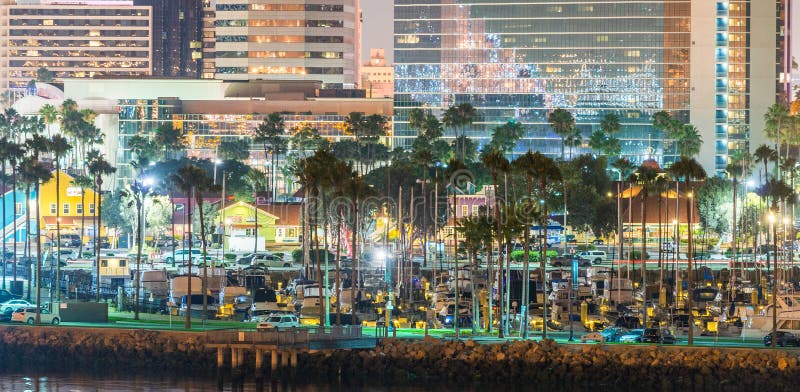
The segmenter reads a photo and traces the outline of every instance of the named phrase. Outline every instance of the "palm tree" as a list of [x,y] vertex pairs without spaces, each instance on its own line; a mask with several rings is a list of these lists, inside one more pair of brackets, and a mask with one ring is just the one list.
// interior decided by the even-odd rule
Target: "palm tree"
[[772,319],[773,323],[772,328],[772,347],[775,348],[777,339],[775,338],[777,330],[777,289],[779,284],[778,277],[779,270],[778,261],[777,230],[777,220],[779,204],[789,201],[794,202],[795,198],[793,189],[787,184],[783,180],[771,178],[762,186],[759,193],[769,197],[771,201],[771,206],[769,214],[770,222],[772,227],[773,245],[774,256],[773,261],[772,304]]
[[96,224],[97,222],[97,228],[94,233],[95,237],[96,255],[96,301],[100,302],[100,243],[100,231],[102,224],[102,192],[103,176],[115,173],[116,169],[104,158],[102,154],[96,154],[92,160],[88,163],[88,172],[94,177],[95,183],[95,194],[97,201],[96,205],[97,213]]
[[286,152],[288,145],[288,141],[285,137],[285,123],[280,113],[271,113],[254,131],[254,142],[262,144],[266,160],[268,156],[272,163],[269,169],[269,176],[268,184],[274,198],[277,185],[276,171],[279,155]]
[[351,247],[352,251],[351,286],[351,320],[355,320],[355,311],[356,305],[355,301],[356,295],[355,291],[356,283],[362,281],[356,278],[360,269],[360,260],[358,248],[359,212],[361,201],[370,196],[374,195],[372,189],[365,182],[363,177],[355,170],[351,169],[342,190],[345,197],[349,198],[352,204],[352,216],[350,220],[352,236],[352,243]]
[[647,244],[646,215],[646,204],[649,193],[659,175],[659,173],[650,166],[642,165],[629,177],[629,181],[637,183],[640,187],[639,193],[641,201],[641,257],[642,264],[641,268],[642,278],[642,286],[644,291],[643,310],[642,320],[645,327],[647,326],[647,302],[648,298],[647,294],[646,275],[647,271],[646,266],[647,256],[646,248]]
[[[543,303],[543,338],[547,338],[547,323],[546,268],[547,229],[549,222],[549,215],[547,207],[547,185],[561,180],[561,173],[558,167],[552,159],[545,156],[539,152],[533,153],[529,152],[514,161],[515,168],[526,177],[528,189],[526,196],[529,202],[527,209],[531,212],[536,212],[540,227],[543,231],[539,246],[539,261],[545,299]],[[523,337],[527,339],[527,331],[528,317],[527,309],[529,298],[527,279],[523,279],[523,305],[526,309],[524,314]],[[525,235],[525,269],[524,276],[528,277],[528,269],[530,246],[530,222],[526,222]],[[538,181],[538,188],[539,194],[534,199],[532,189],[533,180]]]
[[[738,187],[738,183],[744,172],[743,162],[731,158],[731,162],[726,166],[726,170],[732,181],[733,204],[732,211],[732,234],[731,247],[730,247],[734,264],[738,261],[737,258],[737,221],[736,217],[737,211]],[[740,269],[740,277],[743,278],[743,265]]]
[[81,196],[81,221],[80,240],[81,244],[79,248],[79,254],[82,256],[83,255],[84,243],[83,239],[86,233],[85,228],[85,218],[86,214],[85,201],[85,193],[86,189],[91,189],[94,183],[91,177],[84,175],[78,175],[72,180],[72,185],[80,188]]
[[[471,126],[477,117],[477,110],[469,103],[463,103],[457,106],[452,106],[445,111],[442,120],[445,126],[453,128],[455,132],[456,140],[460,141],[456,146],[456,151],[461,150],[461,160],[466,161],[466,127]],[[458,131],[461,130],[461,139],[458,138]]]
[[163,150],[163,158],[168,159],[171,152],[179,151],[184,148],[184,134],[183,129],[173,127],[172,122],[165,122],[158,126],[155,132],[154,139],[155,145],[159,147]]
[[140,181],[136,181],[129,185],[128,189],[120,192],[120,196],[128,196],[130,200],[127,206],[128,208],[135,207],[136,215],[136,267],[134,279],[135,279],[134,308],[134,319],[138,321],[139,317],[140,289],[141,289],[141,268],[142,248],[143,240],[142,236],[143,228],[143,209],[144,199],[148,190]]
[[425,111],[420,108],[414,108],[409,111],[407,116],[409,125],[409,128],[419,131],[423,129],[425,121],[426,115]]
[[[68,140],[59,134],[56,134],[51,137],[49,144],[49,148],[54,157],[55,164],[56,194],[56,211],[57,215],[56,224],[56,233],[57,255],[60,255],[61,240],[60,233],[60,214],[61,210],[60,195],[60,178],[61,170],[60,161],[72,147],[69,143]],[[57,301],[61,299],[60,280],[60,263],[56,262],[56,282],[57,288],[56,297]]]
[[[170,181],[175,187],[186,195],[187,199],[187,214],[188,224],[187,231],[189,240],[188,245],[187,277],[188,275],[186,315],[184,329],[191,329],[191,305],[192,293],[191,276],[192,262],[191,249],[193,241],[192,226],[192,205],[193,193],[196,192],[196,187],[204,171],[201,175],[202,170],[192,164],[187,162],[182,166],[170,177]],[[205,291],[201,295],[206,296]]]
[[[467,173],[465,164],[461,161],[455,158],[450,160],[445,173],[445,178],[449,179],[448,188],[453,189],[453,218],[454,224],[456,224],[458,215],[458,195],[460,188],[464,186],[465,180],[469,180],[469,173]],[[453,230],[454,256],[455,283],[454,285],[455,303],[453,322],[455,333],[455,338],[460,340],[459,311],[460,298],[459,293],[459,278],[458,255],[458,230]],[[398,217],[398,222],[400,221],[400,217]]]
[[671,175],[677,179],[683,179],[687,195],[686,199],[687,229],[687,235],[688,239],[687,248],[688,269],[687,274],[687,287],[688,285],[687,305],[689,312],[689,321],[688,344],[693,346],[693,328],[694,324],[692,310],[692,296],[694,276],[693,275],[693,235],[692,231],[693,209],[692,196],[693,181],[704,180],[706,177],[706,172],[696,160],[688,157],[683,156],[678,160],[673,162],[668,170]]
[[208,305],[208,268],[209,266],[206,259],[207,251],[206,223],[204,217],[203,207],[204,203],[202,193],[205,191],[211,191],[216,192],[218,189],[213,182],[213,178],[209,176],[206,171],[196,166],[192,166],[193,170],[192,177],[194,181],[194,193],[196,205],[198,209],[201,234],[201,241],[203,260],[203,285],[201,289],[203,295],[202,314],[202,320],[207,319]]
[[700,151],[703,141],[698,129],[694,125],[688,124],[684,124],[673,137],[676,139],[678,153],[682,156],[687,156],[689,157],[697,155]]
[[43,119],[48,128],[58,120],[59,113],[55,106],[49,104],[45,104],[39,109],[39,114]]
[[575,120],[572,113],[562,108],[556,108],[548,117],[548,121],[555,133],[560,137],[562,142],[561,151],[561,159],[564,160],[566,142],[568,137],[574,139],[576,127]]
[[756,163],[763,163],[764,167],[764,176],[763,180],[766,181],[768,178],[768,164],[771,162],[777,162],[779,157],[777,151],[762,143],[755,151],[753,155]]
[[17,194],[17,173],[20,171],[21,167],[19,166],[25,155],[25,150],[21,144],[10,141],[4,146],[4,153],[12,172],[11,180],[12,182],[11,190],[12,196],[12,204],[15,210],[12,215],[13,227],[13,244],[14,252],[13,259],[14,261],[12,269],[13,273],[13,280],[17,281],[17,260],[16,256],[17,240],[16,214]]
[[266,178],[265,173],[257,169],[251,168],[245,175],[245,181],[249,184],[253,191],[254,197],[254,238],[255,236],[253,254],[257,254],[258,250],[258,193],[264,189],[266,184]]
[[[765,130],[767,137],[775,142],[775,149],[778,155],[780,155],[780,150],[782,147],[782,140],[786,125],[790,119],[788,106],[781,102],[777,102],[767,108],[767,112],[764,114]],[[787,155],[788,153],[788,146],[787,148]]]
[[[481,213],[477,216],[469,216],[458,219],[455,228],[464,238],[464,242],[466,250],[470,257],[472,269],[472,273],[476,274],[476,267],[478,263],[477,257],[479,252],[484,249],[484,245],[490,248],[492,234],[491,225],[486,215]],[[479,322],[478,308],[475,304],[477,297],[474,284],[475,280],[471,278],[472,290],[472,312],[473,316],[472,329],[473,334],[477,333],[477,326]],[[456,314],[453,318],[457,317],[458,310],[456,305]],[[456,286],[458,285],[458,271],[456,274],[457,279]],[[489,276],[490,281],[493,277]]]
[[[2,192],[2,216],[2,241],[3,249],[1,249],[5,255],[6,231],[6,205],[5,194],[7,191],[7,183],[6,166],[8,159],[8,147],[10,142],[8,138],[4,136],[5,137],[0,138],[0,189]],[[2,260],[2,267],[3,279],[2,288],[6,289],[6,267],[7,261],[3,255]],[[13,217],[11,221],[16,221]],[[12,188],[12,193],[15,192]]]
[[[499,175],[510,172],[510,164],[508,160],[502,152],[494,150],[485,150],[481,156],[481,160],[486,167],[490,169],[494,190],[494,209],[495,219],[497,226],[497,233],[504,233],[500,211],[500,204],[498,195]],[[502,250],[503,244],[503,240],[502,235],[498,235],[498,266],[501,277],[503,270],[503,254]],[[502,323],[503,317],[503,300],[504,288],[501,280],[499,287],[498,294],[498,299],[499,317]],[[486,263],[489,267],[489,294],[493,292],[492,286],[493,280],[493,276],[491,272],[491,263]],[[491,333],[491,326],[492,322],[490,313],[489,323],[487,323],[487,333]],[[498,337],[504,338],[503,328],[500,328]],[[492,309],[492,295],[489,295],[489,309]]]
[[[34,157],[24,160],[22,168],[22,176],[24,181],[30,184],[34,184],[35,192],[35,205],[39,206],[40,194],[40,184],[50,180],[52,173]],[[40,216],[40,208],[36,208],[36,236],[37,258],[36,286],[37,288],[36,297],[37,309],[41,307],[41,276],[42,262]],[[36,312],[35,321],[38,324],[40,320],[39,312]],[[54,262],[58,263],[58,256]],[[42,146],[45,150],[47,146]]]

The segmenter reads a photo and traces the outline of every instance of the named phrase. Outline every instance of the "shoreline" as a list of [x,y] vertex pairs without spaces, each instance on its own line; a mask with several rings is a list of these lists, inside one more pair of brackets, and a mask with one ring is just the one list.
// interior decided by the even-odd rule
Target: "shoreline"
[[216,351],[204,348],[206,333],[103,328],[2,326],[0,330],[0,354],[5,360],[0,363],[0,371],[6,373],[24,371],[82,372],[108,374],[151,375],[155,376],[174,375],[251,379],[282,380],[303,383],[323,383],[361,386],[376,385],[419,386],[501,386],[511,388],[522,385],[548,386],[557,389],[603,389],[622,390],[647,388],[653,390],[753,390],[761,388],[784,390],[796,385],[800,377],[800,350],[780,350],[745,348],[678,347],[639,345],[559,345],[553,341],[516,341],[497,344],[480,344],[470,340],[454,341],[431,338],[413,340],[385,339],[374,349],[300,352],[296,369],[280,369],[272,375],[268,368],[257,372],[253,355],[246,356],[239,369],[217,369]]

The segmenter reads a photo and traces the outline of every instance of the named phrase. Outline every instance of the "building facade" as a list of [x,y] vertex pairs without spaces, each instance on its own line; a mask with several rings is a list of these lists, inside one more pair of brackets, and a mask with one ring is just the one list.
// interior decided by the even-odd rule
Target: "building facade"
[[763,112],[775,101],[779,67],[785,56],[781,25],[783,18],[780,1],[721,0],[710,2],[678,0],[611,2],[607,1],[555,2],[540,0],[509,0],[500,6],[493,0],[395,0],[395,144],[407,147],[417,133],[408,127],[407,114],[411,108],[424,108],[439,116],[448,107],[468,102],[478,109],[480,117],[466,134],[484,145],[491,136],[491,129],[512,119],[522,123],[527,131],[513,153],[536,150],[552,156],[561,156],[561,140],[548,124],[547,117],[556,108],[568,109],[575,117],[584,142],[573,153],[589,152],[588,137],[606,114],[613,113],[621,119],[622,129],[617,136],[621,141],[622,155],[639,162],[653,157],[663,165],[677,159],[677,146],[651,125],[654,113],[665,109],[675,118],[698,126],[705,144],[698,158],[710,173],[723,171],[730,154],[755,147],[763,140]]
[[152,58],[152,75],[159,77],[200,77],[200,73],[202,57],[202,34],[203,2],[199,0],[134,0],[134,4],[138,6],[147,6],[151,8],[152,16],[152,35],[153,39]]
[[[352,88],[358,83],[360,58],[360,31],[359,0],[282,0],[217,0],[213,10],[214,28],[214,72],[216,78],[226,80],[282,79],[287,80],[320,80],[325,88]],[[212,11],[206,7],[207,23]]]
[[66,78],[87,78],[105,76],[135,76],[150,75],[152,64],[152,15],[150,7],[134,6],[132,1],[107,1],[83,0],[64,3],[56,0],[39,0],[35,1],[5,1],[0,14],[0,56],[0,89],[24,89],[28,82],[37,77],[37,70],[43,67],[51,72],[57,83]]
[[370,60],[361,67],[361,78],[360,87],[364,89],[368,98],[392,98],[394,94],[394,77],[393,79],[394,70],[392,66],[386,62],[385,51],[382,47],[378,49],[370,49]]

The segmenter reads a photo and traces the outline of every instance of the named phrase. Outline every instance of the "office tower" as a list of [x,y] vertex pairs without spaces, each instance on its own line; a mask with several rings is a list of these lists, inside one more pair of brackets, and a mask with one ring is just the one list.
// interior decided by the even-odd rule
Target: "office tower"
[[391,64],[387,64],[385,56],[385,49],[380,48],[376,49],[370,49],[370,59],[361,68],[361,80],[360,87],[366,91],[366,98],[376,98],[393,97],[394,91],[393,68]]
[[135,5],[152,7],[153,43],[153,76],[182,77],[199,77],[202,54],[201,40],[203,5],[203,0],[134,0]]
[[407,111],[418,106],[439,115],[447,108],[467,101],[476,106],[481,116],[466,134],[484,145],[491,137],[491,129],[512,119],[524,124],[526,132],[513,153],[518,154],[530,149],[560,158],[562,141],[548,124],[547,117],[556,108],[568,109],[575,117],[584,140],[566,156],[589,152],[588,137],[606,114],[613,113],[620,117],[622,155],[639,162],[652,157],[664,166],[678,157],[677,145],[651,126],[654,113],[665,109],[675,118],[698,126],[704,142],[698,158],[710,173],[722,172],[730,154],[737,150],[754,149],[763,139],[763,114],[777,96],[778,70],[783,61],[781,34],[783,19],[780,2],[741,0],[694,1],[684,0],[639,1],[580,1],[510,0],[499,3],[483,0],[464,2],[453,0],[395,0],[395,145],[408,147],[417,133],[408,127]]
[[303,0],[299,1],[251,0],[217,0],[215,7],[215,74],[217,79],[232,80],[252,80],[261,79],[284,80],[322,80],[324,88],[353,88],[359,80],[360,46],[360,19],[357,0]]
[[92,0],[71,1],[66,3],[55,0],[34,0],[28,1],[5,2],[0,13],[0,29],[4,33],[0,38],[3,58],[0,62],[0,90],[15,89],[24,89],[29,81],[36,78],[38,69],[45,68],[51,72],[56,82],[69,78],[105,76],[132,76],[149,75],[151,71],[151,34],[152,23],[150,7],[134,6],[132,1]]

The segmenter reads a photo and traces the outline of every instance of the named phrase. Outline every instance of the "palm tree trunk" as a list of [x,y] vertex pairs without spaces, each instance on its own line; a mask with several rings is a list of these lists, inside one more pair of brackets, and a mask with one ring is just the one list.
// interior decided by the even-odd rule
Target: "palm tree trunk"
[[100,232],[99,234],[101,212],[100,199],[101,188],[102,184],[101,175],[97,173],[97,177],[95,181],[96,186],[95,201],[95,207],[97,212],[95,222],[95,230],[94,234],[95,242],[96,274],[95,284],[96,282],[96,302],[100,302],[100,240],[99,242]]
[[[527,218],[525,221],[524,236],[525,241],[524,245],[522,291],[522,297],[520,301],[520,314],[522,317],[522,323],[520,326],[520,334],[523,339],[527,338],[528,328],[528,308],[530,300],[529,287],[530,275],[529,271],[530,265],[530,222]],[[531,177],[527,177],[527,183],[528,191],[527,195],[529,200],[531,200],[532,190],[532,181]],[[546,329],[543,336],[546,336]]]
[[328,237],[328,224],[327,220],[328,214],[328,210],[326,205],[323,201],[322,208],[323,206],[323,235],[324,253],[325,271],[322,282],[324,283],[324,302],[322,310],[325,322],[321,325],[328,326],[330,325],[329,310],[330,301],[329,294],[329,260],[328,256],[329,252]]
[[202,320],[205,321],[207,317],[208,305],[208,294],[209,290],[208,283],[208,263],[206,258],[207,252],[205,226],[203,207],[202,193],[196,191],[196,204],[199,208],[198,209],[200,220],[201,238],[203,274],[203,280],[201,289],[202,293]]
[[325,316],[322,300],[323,281],[322,274],[322,262],[320,250],[320,242],[318,229],[320,218],[318,208],[319,204],[320,191],[315,192],[314,206],[315,222],[314,221],[315,249],[316,247],[315,257],[317,272],[318,295],[320,307],[319,313],[319,326],[324,327],[326,323],[324,318]]
[[27,298],[30,302],[31,296],[31,280],[32,276],[31,255],[30,242],[31,230],[30,220],[31,222],[30,209],[30,184],[26,184],[26,194],[25,199],[26,204],[25,208],[26,214],[26,221],[25,242],[24,244],[25,248],[24,253],[26,257],[27,270],[27,274],[26,274],[28,282],[27,287]]
[[470,269],[471,277],[470,275],[470,280],[472,312],[472,320],[471,327],[473,335],[477,334],[477,329],[480,322],[479,310],[478,295],[476,291],[475,283],[477,269],[476,267],[477,263],[477,250],[470,253],[472,253]]
[[687,237],[688,237],[687,244],[688,272],[687,270],[687,302],[689,317],[688,342],[689,347],[693,345],[694,335],[693,331],[694,323],[692,309],[693,279],[693,246],[692,223],[693,216],[692,205],[692,198],[688,196],[691,194],[691,188],[689,188],[689,182],[687,178],[686,184],[687,192],[687,226],[688,230]]
[[[498,316],[500,321],[500,325],[498,333],[498,338],[504,338],[503,323],[505,322],[504,317],[504,305],[503,264],[503,245],[505,237],[503,233],[503,226],[500,217],[498,190],[498,184],[497,173],[493,176],[494,188],[494,199],[495,217],[497,224],[498,259],[497,261],[499,269],[498,280]],[[489,295],[491,299],[492,294],[492,290],[490,290]],[[491,326],[488,332],[491,333]],[[490,275],[490,280],[494,277]],[[492,262],[491,261],[491,257],[487,258]],[[492,311],[490,306],[490,312]]]
[[337,326],[342,324],[341,323],[340,307],[342,294],[341,286],[340,263],[341,242],[342,238],[341,233],[341,222],[343,219],[340,208],[337,212],[337,218],[336,237],[337,241],[336,245],[335,266],[336,270],[335,275],[335,291],[334,295],[336,296],[337,300],[335,308],[336,314],[336,318],[335,322]]
[[192,276],[191,272],[192,262],[192,245],[193,241],[192,234],[192,200],[194,188],[192,186],[187,195],[187,229],[189,241],[188,242],[188,251],[187,274],[187,302],[185,320],[185,324],[184,328],[188,330],[191,329],[192,288]]
[[[56,278],[55,280],[56,300],[60,300],[60,257],[61,253],[60,224],[61,205],[60,200],[60,168],[58,156],[55,157],[56,165],[56,211],[57,215],[56,226],[56,244],[57,248],[56,267]],[[52,292],[53,288],[51,288],[50,296],[52,300]]]
[[[453,320],[453,324],[455,332],[456,341],[460,339],[460,333],[459,318],[460,314],[459,307],[460,304],[459,287],[458,251],[458,239],[456,227],[457,227],[458,210],[457,203],[457,188],[454,183],[453,198],[453,204],[454,208],[453,215],[453,229],[454,251],[454,279],[455,283],[454,286],[455,302]],[[400,221],[400,217],[398,217],[398,226]]]
[[[549,214],[547,208],[547,204],[546,202],[542,204],[544,209],[543,214],[544,218],[542,223],[543,229],[543,237],[540,249],[540,258],[539,260],[543,286],[543,331],[542,338],[547,339],[548,313],[548,301],[546,271],[546,262],[547,236],[549,221]],[[545,198],[546,186],[546,182],[542,181],[540,189],[543,201]]]
[[[738,197],[737,186],[737,178],[734,176],[732,185],[733,187],[733,198],[732,221],[732,234],[731,249],[734,266],[737,264],[737,201]],[[744,280],[743,271],[744,270],[742,265],[739,266],[740,278],[742,280]]]
[[86,208],[85,201],[85,189],[81,185],[81,227],[80,238],[79,257],[83,257],[84,242],[85,224],[85,215],[86,211],[85,206]]
[[[40,192],[40,184],[38,179],[35,186],[36,198],[36,235],[37,257],[36,288],[37,286],[36,299],[37,309],[41,309],[41,285],[42,281],[41,277],[42,267],[41,232],[40,227],[40,212],[41,208],[39,208]],[[36,312],[35,320],[36,325],[40,323],[40,312]],[[56,255],[55,262],[59,264],[59,255]]]
[[356,293],[355,289],[357,278],[357,273],[360,269],[357,244],[358,220],[358,194],[355,194],[353,201],[354,205],[353,218],[352,247],[351,245],[352,253],[352,257],[350,278],[351,282],[351,320],[350,324],[355,324]]
[[141,272],[142,242],[142,225],[143,205],[142,201],[143,195],[142,191],[138,196],[134,195],[134,197],[139,197],[136,201],[137,211],[137,237],[136,241],[137,245],[137,259],[135,281],[135,290],[134,317],[135,321],[139,319],[140,290]]
[[13,228],[12,232],[13,240],[13,263],[12,267],[13,273],[13,281],[16,282],[17,280],[17,258],[16,254],[17,242],[17,226],[16,222],[17,220],[16,203],[17,199],[16,188],[16,167],[12,164],[12,206],[13,214],[12,212]]
[[[5,198],[5,193],[7,192],[6,185],[6,162],[3,158],[0,173],[0,190],[1,188],[3,193],[2,200],[2,244],[3,248],[0,249],[3,253],[2,262],[2,272],[3,276],[2,285],[2,289],[6,290],[6,269],[7,261],[5,256],[6,250],[5,246],[6,242],[6,207],[7,201]],[[14,216],[11,222],[15,222]],[[14,248],[14,254],[16,251]]]
[[647,328],[647,303],[648,297],[646,281],[646,265],[647,259],[646,244],[647,240],[646,225],[646,210],[645,206],[647,199],[647,193],[643,184],[641,192],[642,198],[642,203],[640,207],[641,211],[641,229],[642,233],[641,238],[642,242],[641,249],[641,255],[640,255],[642,264],[640,269],[642,276],[643,300],[642,319],[644,328]]

